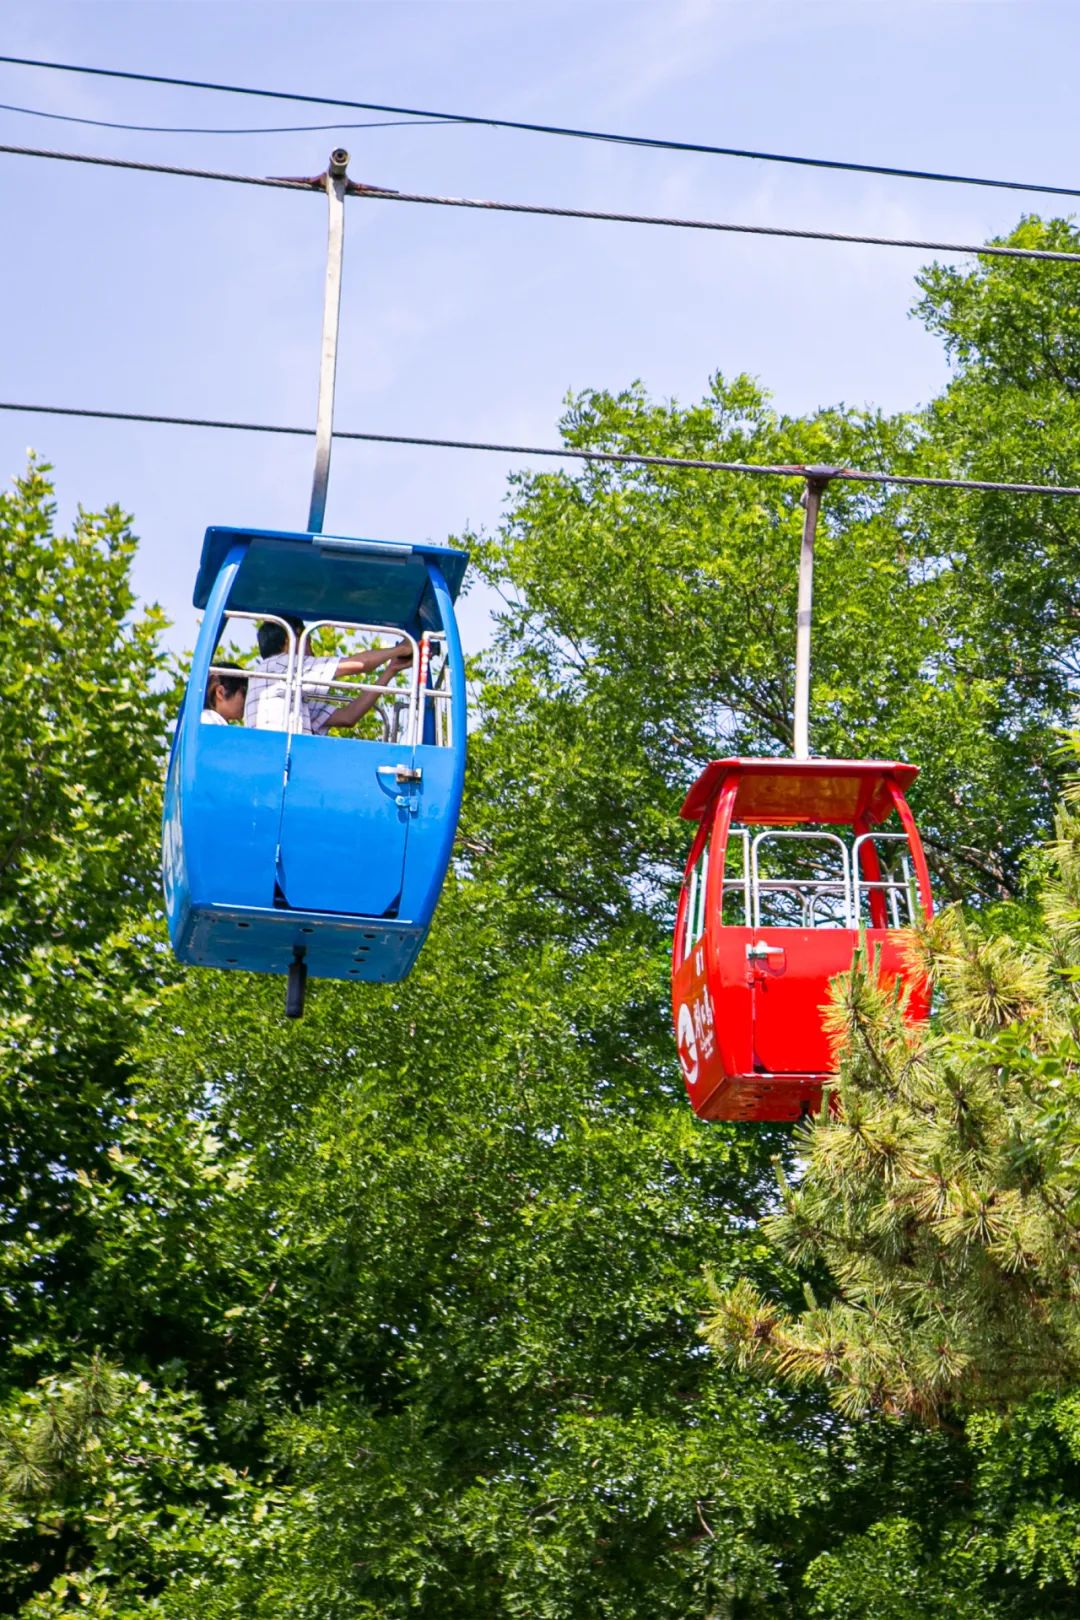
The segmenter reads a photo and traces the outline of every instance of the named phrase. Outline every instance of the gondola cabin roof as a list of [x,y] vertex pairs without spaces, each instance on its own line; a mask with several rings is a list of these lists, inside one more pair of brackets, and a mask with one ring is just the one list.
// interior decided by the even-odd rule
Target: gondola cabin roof
[[919,767],[897,761],[759,758],[729,758],[710,762],[690,790],[681,809],[681,817],[695,822],[705,819],[724,785],[733,775],[739,781],[731,819],[747,824],[790,825],[805,823],[853,825],[864,817],[871,824],[885,820],[894,808],[886,783],[890,779],[903,795],[919,773]]
[[439,618],[426,565],[429,560],[439,565],[452,599],[458,595],[468,560],[467,554],[445,546],[369,540],[301,532],[288,532],[215,526],[207,529],[193,597],[195,608],[205,609],[216,577],[234,544],[246,541],[246,551],[229,594],[229,607],[235,611],[268,612],[310,620],[325,619],[400,626],[439,624]]

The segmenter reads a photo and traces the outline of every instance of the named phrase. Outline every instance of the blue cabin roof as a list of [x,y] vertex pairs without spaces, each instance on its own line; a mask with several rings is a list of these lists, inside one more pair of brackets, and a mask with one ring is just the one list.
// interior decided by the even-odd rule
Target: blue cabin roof
[[193,598],[195,608],[204,609],[216,578],[231,548],[238,542],[247,542],[247,549],[230,593],[228,606],[235,610],[296,616],[306,620],[326,618],[405,627],[439,622],[426,565],[429,559],[440,567],[452,599],[458,596],[469,554],[437,544],[380,541],[319,534],[210,526],[206,532]]

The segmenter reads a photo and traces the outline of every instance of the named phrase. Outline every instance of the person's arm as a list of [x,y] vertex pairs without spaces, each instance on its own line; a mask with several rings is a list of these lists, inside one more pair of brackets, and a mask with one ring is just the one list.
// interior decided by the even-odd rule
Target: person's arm
[[340,660],[337,666],[337,677],[371,672],[389,661],[395,661],[399,669],[407,666],[412,661],[413,651],[412,642],[405,640],[390,648],[376,648],[348,655]]
[[[362,693],[356,698],[332,711],[319,727],[320,733],[332,729],[340,729],[352,727],[380,701],[381,692],[370,690]],[[399,655],[388,663],[374,684],[384,689],[394,677],[407,667],[411,659],[411,647],[407,656]]]

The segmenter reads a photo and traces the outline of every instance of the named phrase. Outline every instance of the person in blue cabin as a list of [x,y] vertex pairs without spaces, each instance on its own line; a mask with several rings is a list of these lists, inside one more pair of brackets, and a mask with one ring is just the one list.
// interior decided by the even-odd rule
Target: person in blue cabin
[[224,725],[234,722],[243,723],[248,690],[248,681],[244,674],[231,675],[220,673],[224,670],[239,670],[240,666],[232,662],[217,666],[208,678],[201,718],[202,723]]
[[[379,700],[379,692],[366,691],[342,705],[329,700],[329,683],[353,675],[368,675],[383,667],[375,685],[384,687],[413,661],[412,643],[406,639],[389,648],[375,648],[344,656],[317,657],[309,654],[303,659],[300,732],[323,735],[331,728],[347,728],[355,725]],[[260,657],[252,667],[244,711],[244,724],[255,729],[286,730],[288,715],[287,677],[289,664],[289,639],[284,623],[265,621],[259,625],[257,635]],[[304,628],[303,621],[290,616],[285,622],[290,626],[298,643]]]

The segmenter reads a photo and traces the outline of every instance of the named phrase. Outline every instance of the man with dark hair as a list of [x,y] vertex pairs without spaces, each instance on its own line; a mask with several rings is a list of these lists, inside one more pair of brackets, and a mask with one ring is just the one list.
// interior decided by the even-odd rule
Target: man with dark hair
[[[304,657],[300,709],[300,730],[305,733],[323,734],[331,727],[351,727],[379,701],[377,692],[365,692],[346,704],[311,700],[314,696],[329,698],[329,683],[351,675],[365,675],[386,666],[377,683],[382,687],[411,663],[414,649],[407,638],[391,648],[375,648],[342,657]],[[305,628],[301,619],[283,617],[261,622],[257,631],[260,659],[252,667],[244,716],[245,724],[256,729],[286,729],[288,717],[289,630],[298,644]]]
[[257,641],[261,659],[265,660],[287,653],[288,645],[288,633],[285,626],[289,625],[298,641],[304,627],[302,620],[286,615],[283,623],[275,620],[261,622],[257,628]]
[[240,669],[240,665],[230,662],[215,667],[208,680],[201,717],[202,723],[227,724],[234,721],[243,721],[248,688],[247,678],[243,675],[226,675],[219,672],[224,669]]

